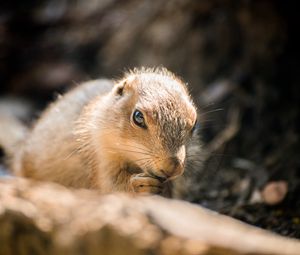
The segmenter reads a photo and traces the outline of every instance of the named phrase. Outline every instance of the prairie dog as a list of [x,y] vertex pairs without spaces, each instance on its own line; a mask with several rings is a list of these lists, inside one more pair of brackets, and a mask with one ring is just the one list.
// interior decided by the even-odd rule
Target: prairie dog
[[183,81],[164,68],[156,69],[147,69],[143,68],[131,71],[118,81],[104,80],[97,80],[88,82],[81,85],[62,96],[48,107],[37,122],[14,157],[12,167],[15,174],[35,179],[57,182],[67,186],[79,188],[95,188],[104,193],[119,191],[142,193],[161,194],[172,197],[177,191],[173,189],[177,185],[180,191],[180,181],[184,172],[195,166],[198,162],[192,163],[193,159],[188,157],[189,153],[195,154],[201,152],[199,140],[195,130],[197,115],[196,109]]

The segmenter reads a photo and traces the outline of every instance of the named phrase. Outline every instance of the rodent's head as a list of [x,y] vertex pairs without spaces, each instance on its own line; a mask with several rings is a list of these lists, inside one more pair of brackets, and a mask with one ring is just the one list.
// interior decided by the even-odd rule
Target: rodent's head
[[117,82],[111,94],[114,98],[108,118],[113,118],[115,125],[112,133],[117,136],[110,143],[120,154],[130,166],[135,166],[144,172],[162,179],[171,179],[182,174],[184,170],[186,155],[186,146],[192,136],[197,119],[196,109],[189,95],[185,84],[173,74],[165,69],[139,69],[131,72],[125,76],[125,78]]

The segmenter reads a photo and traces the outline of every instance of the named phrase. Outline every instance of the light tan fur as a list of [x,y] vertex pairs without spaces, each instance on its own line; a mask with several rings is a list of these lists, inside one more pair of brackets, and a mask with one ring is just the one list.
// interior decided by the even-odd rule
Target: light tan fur
[[[171,72],[162,69],[137,69],[127,73],[120,81],[98,80],[84,83],[61,97],[48,108],[37,122],[15,156],[12,167],[16,174],[40,180],[54,181],[67,186],[82,188],[94,188],[106,193],[116,191],[171,194],[175,182],[193,162],[188,163],[187,153],[200,153],[200,147],[197,135],[191,132],[197,117],[196,110],[189,95],[185,84]],[[134,123],[132,115],[136,109],[140,110],[144,116],[146,128],[141,128]]]

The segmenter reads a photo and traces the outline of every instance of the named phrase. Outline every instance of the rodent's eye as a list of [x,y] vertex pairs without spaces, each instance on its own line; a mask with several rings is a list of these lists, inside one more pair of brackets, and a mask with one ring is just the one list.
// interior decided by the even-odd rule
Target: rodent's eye
[[197,120],[196,121],[191,131],[192,134],[201,127],[200,126],[200,125]]
[[133,114],[133,120],[136,125],[143,128],[146,128],[144,116],[142,112],[138,110],[135,110]]

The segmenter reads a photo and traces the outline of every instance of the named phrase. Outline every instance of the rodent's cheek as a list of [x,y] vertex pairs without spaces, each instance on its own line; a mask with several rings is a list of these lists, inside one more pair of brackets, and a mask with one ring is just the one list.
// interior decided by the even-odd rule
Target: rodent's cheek
[[119,149],[128,161],[132,161],[133,164],[134,162],[137,166],[141,167],[147,164],[150,158],[150,154],[148,149],[144,146],[142,144],[131,141],[127,143],[120,144],[118,149]]

